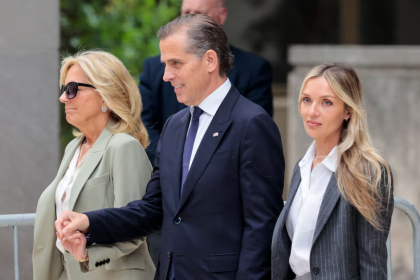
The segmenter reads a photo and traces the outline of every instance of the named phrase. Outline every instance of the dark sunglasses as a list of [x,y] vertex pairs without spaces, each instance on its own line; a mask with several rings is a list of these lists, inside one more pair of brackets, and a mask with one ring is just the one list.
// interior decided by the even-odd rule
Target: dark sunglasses
[[61,88],[60,95],[62,95],[65,90],[66,94],[66,95],[68,99],[72,99],[76,97],[79,85],[80,86],[88,87],[96,89],[95,86],[88,84],[81,83],[75,82],[70,82],[66,85],[62,85]]

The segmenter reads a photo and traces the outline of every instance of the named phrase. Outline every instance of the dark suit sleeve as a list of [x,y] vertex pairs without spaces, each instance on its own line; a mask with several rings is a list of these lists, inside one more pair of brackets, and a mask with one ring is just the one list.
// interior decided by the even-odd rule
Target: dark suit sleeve
[[273,107],[272,84],[272,69],[270,63],[265,59],[255,66],[256,68],[253,76],[250,80],[248,85],[247,92],[242,93],[246,98],[263,107],[268,114],[273,118]]
[[[359,259],[360,279],[362,280],[369,279],[381,280],[379,279],[387,280],[387,249],[386,244],[391,223],[391,219],[394,207],[393,188],[391,182],[391,189],[389,192],[386,188],[386,180],[387,176],[383,175],[382,186],[382,196],[383,194],[382,202],[383,208],[380,215],[381,221],[383,227],[383,231],[374,228],[359,212],[357,218],[357,239]],[[390,192],[390,198],[388,201],[386,193]]]
[[270,116],[264,113],[257,115],[247,122],[240,149],[240,184],[245,225],[237,277],[238,280],[247,280],[270,279],[271,275],[271,242],[274,229],[277,219],[283,207],[283,202],[282,195],[284,179],[284,163],[283,152],[279,130]]
[[150,145],[146,148],[146,152],[153,167],[154,165],[155,153],[161,132],[158,125],[159,119],[159,108],[158,99],[156,91],[159,89],[154,89],[152,81],[153,79],[151,72],[150,65],[153,61],[149,59],[146,59],[143,66],[143,71],[140,78],[139,90],[142,98],[143,108],[141,116],[142,120],[145,125],[149,135]]
[[[111,243],[127,241],[144,237],[160,230],[162,226],[163,217],[162,202],[162,195],[160,181],[160,172],[159,168],[160,158],[160,140],[156,152],[156,163],[152,177],[146,188],[146,192],[142,200],[138,200],[131,202],[126,206],[121,208],[110,208],[84,213],[88,216],[90,225],[89,228],[90,237],[89,238],[91,243]],[[169,118],[164,127],[162,137],[165,129],[171,118]]]

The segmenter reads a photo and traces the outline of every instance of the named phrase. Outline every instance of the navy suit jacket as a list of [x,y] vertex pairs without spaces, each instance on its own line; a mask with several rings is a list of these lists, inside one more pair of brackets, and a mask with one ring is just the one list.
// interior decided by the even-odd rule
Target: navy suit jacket
[[[140,77],[140,84],[139,88],[142,98],[143,106],[142,119],[149,133],[150,144],[146,151],[153,166],[157,144],[164,125],[168,118],[186,107],[184,104],[178,102],[173,88],[169,82],[164,82],[163,77],[165,69],[165,65],[161,63],[159,55],[145,60],[143,67],[143,71]],[[261,57],[234,47],[230,45],[230,50],[235,57],[234,66],[228,76],[231,82],[239,91],[245,97],[264,108],[269,115],[273,116],[272,85],[272,71],[271,66],[268,61]]]
[[[270,279],[271,267],[271,241],[276,221],[283,207],[282,197],[284,174],[284,158],[279,130],[269,115],[259,106],[240,95],[233,85],[219,108],[203,138],[198,149],[183,187],[183,191],[180,195],[183,149],[190,118],[189,107],[168,118],[162,132],[156,154],[156,162],[153,175],[142,200],[131,202],[126,207],[105,209],[87,213],[90,223],[90,241],[98,243],[111,243],[144,237],[162,229],[162,236],[157,271],[155,279],[166,280],[170,261],[174,262],[176,279],[189,280],[206,279],[231,280],[235,279],[246,280]],[[219,136],[213,136],[217,131]]]

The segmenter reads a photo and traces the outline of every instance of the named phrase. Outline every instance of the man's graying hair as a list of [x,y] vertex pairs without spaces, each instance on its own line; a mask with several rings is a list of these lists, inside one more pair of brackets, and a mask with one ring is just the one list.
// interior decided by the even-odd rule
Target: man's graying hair
[[186,14],[188,15],[181,16],[161,27],[158,32],[157,36],[162,40],[185,30],[188,38],[186,52],[195,55],[198,59],[202,58],[206,51],[211,50],[216,52],[220,65],[219,72],[220,76],[227,76],[231,69],[232,69],[234,57],[230,51],[227,36],[221,27],[211,17],[200,14]]

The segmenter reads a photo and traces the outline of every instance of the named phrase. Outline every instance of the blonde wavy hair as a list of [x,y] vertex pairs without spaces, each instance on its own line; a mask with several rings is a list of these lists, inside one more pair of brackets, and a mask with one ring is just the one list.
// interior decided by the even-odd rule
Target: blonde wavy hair
[[299,110],[302,100],[302,91],[308,79],[320,77],[325,78],[334,92],[344,101],[346,109],[351,113],[351,117],[347,122],[343,120],[343,122],[340,133],[340,139],[337,148],[338,165],[336,174],[339,191],[349,204],[353,205],[370,224],[379,230],[383,230],[382,222],[380,216],[380,211],[388,211],[384,207],[382,202],[386,199],[389,203],[392,185],[392,181],[390,168],[386,161],[382,158],[374,147],[368,130],[362,89],[360,81],[355,71],[351,68],[342,64],[337,64],[321,64],[310,70],[305,78],[300,91],[299,98]]
[[[108,52],[93,50],[76,53],[74,56],[69,56],[63,59],[60,71],[60,88],[64,83],[70,67],[76,64],[80,66],[86,75],[90,83],[95,86],[96,90],[102,97],[110,111],[110,116],[114,123],[110,129],[113,133],[127,133],[138,139],[145,149],[149,143],[148,133],[141,119],[142,103],[138,87],[135,81],[121,61],[113,55]],[[73,136],[80,138],[83,134],[79,131],[74,129]]]

